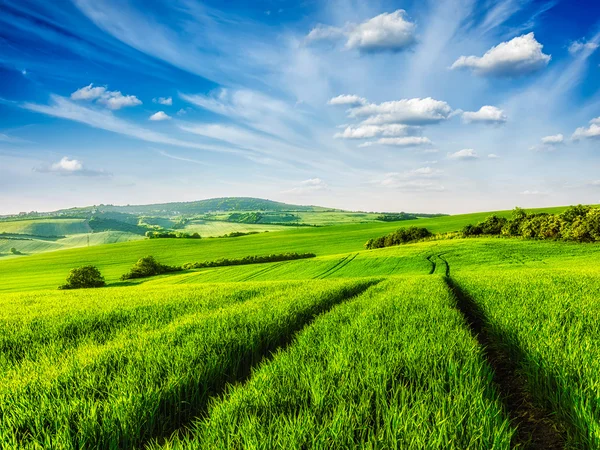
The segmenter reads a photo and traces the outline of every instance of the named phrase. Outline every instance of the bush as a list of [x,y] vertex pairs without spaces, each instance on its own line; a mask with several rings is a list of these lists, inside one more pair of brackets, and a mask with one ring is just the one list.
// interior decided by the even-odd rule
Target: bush
[[238,259],[229,259],[225,258],[213,261],[189,263],[184,264],[183,269],[197,269],[202,268],[226,266],[243,265],[285,261],[294,260],[317,257],[314,253],[285,253],[283,254],[274,254],[262,256],[248,256]]
[[105,286],[105,281],[98,268],[94,266],[85,266],[77,268],[71,270],[64,285],[60,286],[59,289],[70,289],[91,288],[95,288]]
[[121,280],[125,280],[148,277],[167,273],[181,271],[183,267],[175,266],[169,266],[161,264],[152,256],[147,256],[140,259],[134,264],[129,272],[121,276]]
[[569,240],[579,242],[600,242],[600,208],[593,208],[589,206],[578,205],[567,208],[562,214],[554,214],[542,213],[528,214],[520,208],[515,208],[510,219],[508,220],[495,216],[491,216],[476,225],[466,225],[462,231],[463,236],[469,236],[502,234],[508,236],[518,236],[533,239]]
[[369,239],[365,245],[365,249],[374,249],[398,245],[416,241],[426,238],[431,237],[432,233],[427,228],[411,226],[412,227],[402,228],[385,236],[373,239]]

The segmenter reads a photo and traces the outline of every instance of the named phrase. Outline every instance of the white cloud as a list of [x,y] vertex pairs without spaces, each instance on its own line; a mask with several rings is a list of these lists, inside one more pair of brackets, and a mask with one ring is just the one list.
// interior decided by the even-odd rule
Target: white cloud
[[500,124],[506,123],[507,117],[502,109],[492,106],[487,105],[482,107],[476,112],[463,112],[462,115],[463,121],[466,123],[473,123]]
[[583,51],[593,52],[600,47],[599,43],[593,42],[587,42],[584,40],[579,40],[571,43],[568,49],[569,53],[575,55]]
[[136,106],[143,103],[134,95],[124,95],[119,91],[109,91],[104,87],[95,87],[91,84],[79,89],[71,94],[71,99],[74,100],[95,101],[106,106],[111,109],[116,110],[130,106]]
[[583,139],[600,139],[600,117],[590,120],[590,126],[586,128],[587,127],[580,127],[576,129],[571,138],[576,141]]
[[479,157],[476,151],[472,149],[463,149],[453,153],[448,153],[448,159],[465,160],[470,160],[479,158]]
[[404,147],[428,146],[432,145],[431,140],[425,137],[408,136],[408,137],[385,138],[381,138],[376,141],[363,143],[358,147],[368,147],[377,144],[389,146]]
[[89,85],[81,88],[71,94],[71,99],[76,100],[95,100],[99,98],[106,93],[106,87],[93,87],[93,83]]
[[172,101],[172,97],[168,96],[170,97],[163,97],[153,98],[153,102],[156,103],[169,106],[172,106],[173,102]]
[[441,122],[448,119],[452,112],[452,108],[445,102],[429,98],[422,98],[404,99],[396,101],[390,101],[379,104],[369,104],[350,109],[349,115],[352,117],[367,117],[363,124],[368,124],[379,125],[389,123],[398,123],[414,125],[422,125]]
[[318,178],[312,178],[300,182],[298,186],[288,190],[282,191],[283,194],[291,194],[302,195],[309,194],[314,192],[328,190],[328,185],[322,179]]
[[111,174],[103,171],[88,170],[90,169],[85,168],[82,162],[76,159],[71,159],[66,156],[59,161],[43,167],[35,168],[34,171],[44,173],[55,173],[61,175],[95,176],[107,176]]
[[416,25],[406,19],[406,11],[400,9],[390,13],[384,13],[370,19],[358,25],[349,23],[342,27],[328,26],[320,24],[311,30],[306,37],[306,42],[325,41],[335,41],[346,38],[345,49],[355,49],[365,53],[372,53],[389,51],[398,52],[411,47],[416,41],[415,37]]
[[488,154],[488,158],[491,159],[498,159],[501,157],[493,153],[490,154]]
[[590,183],[590,185],[596,187],[600,187],[600,180],[595,180]]
[[547,145],[558,145],[564,143],[564,136],[561,134],[555,134],[557,135],[552,135],[546,136],[541,139],[542,144]]
[[328,101],[328,105],[332,105],[336,106],[341,105],[355,106],[364,105],[368,103],[366,99],[355,95],[340,95],[332,98]]
[[487,51],[482,57],[472,56],[462,56],[451,65],[451,69],[471,68],[477,75],[490,76],[507,77],[519,76],[535,72],[542,69],[547,66],[552,56],[544,54],[542,50],[543,46],[535,39],[534,33],[529,33],[515,38],[509,41],[501,43]]
[[355,127],[349,126],[346,127],[343,132],[334,134],[334,138],[349,139],[360,139],[371,138],[379,136],[394,137],[407,135],[411,127],[401,124],[387,124],[383,125],[359,125]]
[[357,49],[364,52],[399,51],[403,50],[411,46],[415,43],[415,24],[406,20],[406,12],[400,9],[392,13],[383,13],[355,27],[349,34],[346,44],[346,48],[351,49]]
[[79,160],[71,159],[65,156],[58,162],[51,165],[51,170],[59,172],[74,172],[83,170],[83,164]]
[[347,35],[347,31],[341,28],[319,24],[314,28],[310,31],[306,37],[306,41],[309,42],[325,40],[336,40],[341,38]]
[[150,116],[149,119],[149,120],[154,121],[160,121],[169,120],[172,118],[163,111],[158,111]]

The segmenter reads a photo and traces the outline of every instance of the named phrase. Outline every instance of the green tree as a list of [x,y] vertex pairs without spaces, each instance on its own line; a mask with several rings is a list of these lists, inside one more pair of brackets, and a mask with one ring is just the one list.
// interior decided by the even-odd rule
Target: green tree
[[90,265],[72,269],[67,277],[66,284],[60,287],[61,289],[95,288],[105,286],[105,281],[98,268]]

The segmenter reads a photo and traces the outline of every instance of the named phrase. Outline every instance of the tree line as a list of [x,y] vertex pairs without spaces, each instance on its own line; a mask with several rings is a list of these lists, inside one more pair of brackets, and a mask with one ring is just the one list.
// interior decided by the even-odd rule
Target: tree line
[[461,232],[465,236],[498,235],[520,237],[534,239],[562,240],[580,242],[600,242],[600,208],[582,205],[577,205],[568,208],[560,214],[540,213],[533,213],[529,214],[521,208],[515,208],[508,219],[494,215],[488,216],[485,220],[474,225],[472,224],[465,226]]

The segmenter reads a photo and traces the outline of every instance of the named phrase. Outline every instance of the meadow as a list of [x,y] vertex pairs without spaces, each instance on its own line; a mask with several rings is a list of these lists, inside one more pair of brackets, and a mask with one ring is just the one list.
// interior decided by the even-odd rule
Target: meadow
[[[0,259],[0,448],[140,448],[163,449],[222,448],[372,448],[425,449],[600,448],[600,380],[599,351],[600,244],[498,237],[459,238],[426,241],[372,250],[363,248],[367,240],[416,223],[443,234],[484,219],[490,212],[389,223],[379,222],[296,228],[233,238],[140,240]],[[153,255],[162,263],[173,265],[287,252],[316,253],[316,258],[258,264],[202,268],[125,282],[118,280],[140,256]],[[57,291],[72,267],[95,264],[106,278],[107,288]],[[516,403],[511,390],[527,399]]]

